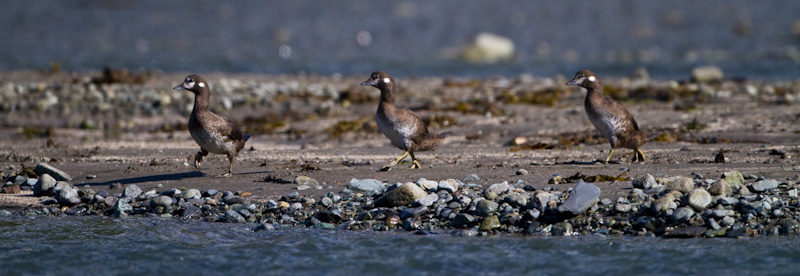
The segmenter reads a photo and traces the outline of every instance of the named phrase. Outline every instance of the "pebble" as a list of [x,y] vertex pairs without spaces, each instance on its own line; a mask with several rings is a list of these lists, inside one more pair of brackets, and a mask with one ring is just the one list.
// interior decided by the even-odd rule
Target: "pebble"
[[470,225],[476,221],[475,217],[471,215],[462,213],[459,213],[453,218],[452,225],[457,228],[464,228]]
[[53,177],[57,181],[72,181],[72,177],[63,171],[45,163],[38,163],[34,169],[34,171],[38,175],[48,174]]
[[634,188],[645,190],[649,189],[658,184],[655,179],[651,174],[645,174],[636,177],[632,180],[632,184]]
[[722,80],[724,76],[723,71],[719,67],[713,66],[702,66],[693,68],[691,72],[691,76],[693,81],[702,83],[705,82],[718,81]]
[[740,172],[736,171],[729,171],[731,172],[726,172],[722,174],[721,178],[725,180],[730,186],[733,190],[737,190],[740,186],[744,185],[745,181],[743,176]]
[[61,189],[56,193],[55,198],[61,206],[72,206],[77,204],[81,202],[81,200],[79,197],[78,192],[75,188],[71,186],[66,187]]
[[426,178],[421,178],[415,182],[416,184],[425,190],[435,192],[438,187],[439,183],[435,181],[424,179]]
[[501,224],[497,216],[496,215],[492,215],[483,220],[480,225],[479,228],[480,231],[488,232],[498,228],[502,225]]
[[197,189],[189,189],[184,193],[180,195],[181,198],[186,199],[198,199],[202,196],[201,192]]
[[224,221],[228,223],[244,223],[246,220],[241,214],[233,210],[226,210],[225,212]]
[[726,216],[722,218],[720,224],[723,226],[729,226],[734,224],[735,223],[735,219],[734,218],[729,216]]
[[169,206],[173,203],[173,199],[171,197],[162,195],[163,196],[158,196],[151,199],[150,203],[150,207],[154,209],[158,207],[160,207],[165,208]]
[[689,205],[696,210],[701,211],[711,204],[712,200],[710,193],[705,190],[706,189],[698,188],[689,193],[687,196]]
[[307,176],[297,176],[294,181],[294,183],[299,185],[300,186],[304,186],[302,185],[309,186],[314,186],[319,185],[319,182],[316,180]]
[[561,175],[555,175],[549,179],[548,180],[548,184],[556,184],[554,185],[562,184],[566,183],[566,182]]
[[415,184],[408,182],[386,193],[380,198],[376,201],[376,205],[381,206],[390,206],[388,207],[404,206],[412,204],[414,201],[422,198],[428,195],[424,190]]
[[484,199],[484,200],[479,201],[476,205],[476,207],[475,214],[479,216],[485,217],[497,211],[499,204],[496,202],[489,200]]
[[123,192],[122,197],[126,197],[128,198],[135,199],[140,195],[142,194],[142,190],[138,186],[134,184],[131,184],[126,186]]
[[439,196],[435,193],[431,193],[424,197],[416,200],[413,205],[420,206],[424,206],[428,207],[434,204],[435,202],[439,200]]
[[470,174],[462,178],[462,182],[467,183],[473,183],[481,180],[481,178],[476,174]]
[[483,192],[484,197],[488,199],[492,200],[508,191],[510,187],[507,181],[503,181],[505,182],[493,184],[486,188]]
[[680,207],[675,210],[670,217],[671,221],[674,223],[682,223],[688,221],[695,213],[691,208],[687,207]]
[[731,195],[732,191],[730,186],[725,179],[721,179],[711,184],[708,190],[709,193],[714,196],[726,196]]
[[331,207],[333,205],[333,201],[328,197],[323,197],[322,199],[321,197],[320,204],[321,204],[325,207]]
[[562,204],[558,206],[558,211],[562,213],[570,213],[573,215],[581,214],[587,210],[599,200],[600,190],[596,185],[580,180],[570,192],[569,196]]
[[228,205],[239,204],[243,204],[247,202],[246,198],[238,196],[233,195],[231,196],[230,196],[223,198],[223,202]]
[[133,210],[132,206],[130,205],[126,199],[121,198],[121,199],[116,200],[116,201],[113,208],[114,212],[113,216],[116,217],[122,217],[127,216],[127,212],[129,212]]
[[524,169],[520,169],[516,171],[516,175],[520,175],[524,176],[529,174],[530,173],[526,170]]
[[55,179],[48,174],[42,174],[41,176],[33,188],[34,196],[49,196],[57,182]]
[[428,208],[425,206],[416,206],[418,207],[414,207],[406,208],[401,212],[399,217],[403,219],[412,218],[410,217],[416,218],[420,216],[428,211]]
[[551,232],[552,236],[569,236],[573,234],[573,226],[571,223],[567,222],[562,222],[552,225]]
[[775,180],[771,179],[764,179],[766,180],[761,180],[749,185],[749,189],[753,192],[755,192],[759,193],[777,188],[778,188],[779,184],[779,182]]
[[451,179],[446,179],[448,180],[441,181],[438,183],[437,190],[441,191],[442,190],[447,191],[452,194],[456,192],[457,191],[459,186],[459,182],[457,180]]
[[668,191],[677,191],[681,193],[688,193],[694,189],[694,182],[691,178],[685,177],[675,177],[673,178],[668,178],[663,180]]
[[214,189],[208,189],[210,190],[206,190],[203,194],[204,197],[213,197],[217,195],[218,194],[218,190]]
[[670,195],[666,195],[663,197],[659,198],[652,203],[651,207],[652,211],[658,214],[669,211],[669,210],[673,210],[677,208],[677,205],[674,201],[676,200]]
[[293,211],[302,210],[303,206],[302,203],[296,202],[294,203],[292,203],[289,207],[290,211]]
[[369,192],[376,194],[383,193],[386,189],[382,182],[378,180],[372,179],[364,179],[360,180],[352,178],[348,187],[349,189],[358,191]]

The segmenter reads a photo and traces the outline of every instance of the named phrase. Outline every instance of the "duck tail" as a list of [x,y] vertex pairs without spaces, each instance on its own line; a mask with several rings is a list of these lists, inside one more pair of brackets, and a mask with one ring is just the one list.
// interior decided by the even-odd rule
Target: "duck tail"
[[435,150],[438,145],[442,140],[448,136],[452,135],[452,132],[449,131],[438,134],[427,133],[420,137],[415,141],[418,146],[416,150],[419,151],[426,151]]

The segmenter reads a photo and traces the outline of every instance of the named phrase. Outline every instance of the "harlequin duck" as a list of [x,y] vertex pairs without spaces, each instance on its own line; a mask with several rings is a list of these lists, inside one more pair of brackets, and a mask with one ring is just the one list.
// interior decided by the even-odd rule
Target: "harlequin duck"
[[230,164],[228,172],[219,176],[228,176],[232,175],[232,168],[234,159],[243,148],[246,142],[250,138],[249,134],[242,134],[238,127],[231,121],[210,111],[209,106],[210,90],[207,82],[201,77],[197,75],[188,75],[183,83],[174,87],[175,90],[188,90],[195,94],[194,106],[188,124],[188,128],[191,135],[201,149],[195,156],[195,167],[199,169],[203,158],[209,153],[226,154],[230,162]]
[[396,89],[395,80],[387,73],[378,71],[371,74],[369,79],[360,84],[363,86],[373,86],[381,91],[380,102],[376,114],[376,119],[379,130],[390,140],[392,144],[400,149],[405,151],[400,157],[388,164],[382,167],[381,170],[387,170],[392,166],[397,164],[405,158],[410,155],[412,159],[412,169],[421,167],[419,160],[415,157],[414,153],[418,151],[423,151],[434,150],[441,140],[451,134],[451,132],[446,132],[438,134],[434,134],[430,133],[422,120],[411,110],[395,106]]
[[634,153],[633,162],[640,161],[645,161],[645,156],[643,152],[639,147],[648,141],[647,135],[644,131],[640,130],[638,124],[628,110],[621,104],[603,95],[603,86],[600,80],[596,74],[588,70],[580,70],[575,76],[567,85],[577,85],[587,89],[584,105],[588,118],[598,131],[608,139],[612,148],[605,162],[608,163],[616,148],[621,147],[633,149]]

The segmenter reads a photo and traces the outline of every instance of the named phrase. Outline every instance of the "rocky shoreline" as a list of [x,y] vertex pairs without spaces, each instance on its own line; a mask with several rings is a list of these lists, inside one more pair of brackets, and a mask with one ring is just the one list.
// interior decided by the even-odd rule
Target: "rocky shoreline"
[[[475,184],[481,177],[472,173],[461,179],[430,180],[422,178],[412,183],[386,183],[373,179],[354,179],[338,193],[329,192],[320,197],[301,196],[298,192],[291,192],[276,200],[261,201],[251,200],[246,192],[189,189],[143,190],[134,184],[126,185],[122,194],[69,185],[70,175],[46,164],[39,164],[34,171],[42,175],[37,179],[20,175],[8,177],[6,186],[33,192],[43,206],[0,211],[0,217],[54,215],[123,217],[157,217],[232,223],[256,224],[253,231],[268,230],[289,226],[304,226],[312,228],[366,231],[408,231],[417,234],[449,234],[459,236],[489,235],[499,233],[522,234],[538,236],[584,236],[588,235],[635,236],[654,236],[670,238],[711,237],[739,237],[795,235],[800,231],[798,189],[800,185],[733,171],[709,178],[701,175],[661,177],[644,174],[618,181],[630,187],[628,197],[600,198],[600,188],[579,178],[554,176],[550,185],[572,185],[564,192],[551,188],[538,189],[530,185],[504,182],[487,185]],[[300,176],[296,178],[297,190],[311,189],[320,185],[315,179]]]
[[[190,169],[189,161],[197,149],[184,127],[191,105],[190,95],[169,89],[186,75],[137,73],[109,70],[103,73],[67,74],[8,72],[0,76],[0,112],[4,114],[0,139],[3,192],[0,197],[0,216],[29,216],[50,215],[159,217],[256,224],[255,230],[289,225],[336,229],[472,235],[507,233],[538,235],[607,235],[685,237],[726,237],[794,235],[799,231],[798,166],[791,156],[796,155],[797,115],[786,107],[800,98],[800,87],[794,82],[763,82],[724,78],[720,71],[709,68],[693,72],[690,80],[652,81],[645,71],[606,82],[606,94],[623,100],[643,127],[660,134],[644,146],[649,161],[635,164],[616,161],[606,165],[593,162],[609,146],[593,129],[582,110],[583,91],[564,88],[565,77],[536,77],[528,75],[482,79],[444,78],[398,78],[402,102],[420,114],[433,131],[447,130],[455,133],[434,153],[423,154],[423,169],[377,172],[375,167],[398,154],[376,130],[373,119],[378,94],[358,85],[366,76],[262,75],[209,74],[214,110],[231,118],[254,136],[237,159],[233,178],[218,179]],[[206,169],[210,173],[221,160],[212,156]]]

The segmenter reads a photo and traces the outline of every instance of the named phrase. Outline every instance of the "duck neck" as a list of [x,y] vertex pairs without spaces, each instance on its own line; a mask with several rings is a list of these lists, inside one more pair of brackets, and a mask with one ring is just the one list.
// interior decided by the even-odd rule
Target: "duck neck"
[[210,93],[207,91],[200,91],[195,95],[194,106],[193,111],[204,111],[208,110],[209,101],[210,97]]
[[390,87],[385,87],[381,89],[381,103],[392,104],[392,106],[395,102],[395,94],[392,86],[388,86]]

